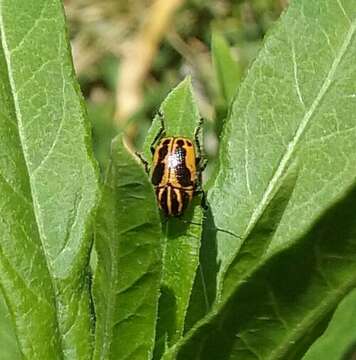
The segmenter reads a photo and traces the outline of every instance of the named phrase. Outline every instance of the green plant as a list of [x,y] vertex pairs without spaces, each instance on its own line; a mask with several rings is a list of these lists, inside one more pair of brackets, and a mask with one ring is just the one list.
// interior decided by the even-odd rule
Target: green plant
[[[0,0],[0,7],[0,192],[0,289],[4,300],[0,304],[0,339],[2,359],[198,359],[301,359],[308,350],[305,360],[324,350],[325,360],[330,352],[315,341],[325,329],[334,309],[356,284],[356,232],[355,145],[356,8],[352,0],[294,0],[266,39],[262,50],[235,95],[238,77],[228,76],[233,61],[223,40],[216,35],[213,50],[224,106],[230,105],[221,132],[218,164],[207,184],[209,210],[204,214],[198,197],[182,219],[160,219],[152,187],[141,165],[125,147],[120,134],[114,141],[105,179],[101,185],[93,154],[86,113],[73,70],[66,35],[63,11],[59,0]],[[199,119],[190,81],[188,77],[173,90],[161,106],[165,115],[167,135],[192,136]],[[341,356],[356,339],[339,314],[354,303],[354,292],[340,306],[325,336],[348,336],[337,356]],[[144,154],[149,159],[149,145],[160,127],[156,117],[146,139]],[[93,233],[95,246],[90,267]]]

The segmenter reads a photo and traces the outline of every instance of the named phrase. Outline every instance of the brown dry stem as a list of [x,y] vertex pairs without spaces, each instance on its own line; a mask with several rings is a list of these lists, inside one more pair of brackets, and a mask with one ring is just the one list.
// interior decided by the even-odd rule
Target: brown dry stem
[[[185,0],[155,0],[147,12],[146,18],[140,30],[132,38],[127,41],[124,54],[122,58],[118,78],[116,100],[116,109],[115,120],[118,127],[122,129],[126,127],[128,119],[138,110],[142,102],[143,96],[143,91],[142,87],[151,67],[155,55],[158,49],[159,45],[171,23],[175,12],[182,4]],[[136,133],[134,126],[130,126],[125,130],[130,142]]]

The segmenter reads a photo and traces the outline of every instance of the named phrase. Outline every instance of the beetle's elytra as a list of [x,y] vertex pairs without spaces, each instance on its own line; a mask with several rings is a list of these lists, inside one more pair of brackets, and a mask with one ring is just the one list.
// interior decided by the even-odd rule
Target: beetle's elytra
[[154,150],[151,177],[152,184],[154,185],[159,206],[167,216],[180,216],[188,206],[192,199],[197,186],[197,158],[194,144],[189,138],[181,137],[164,137],[159,142],[157,146]]

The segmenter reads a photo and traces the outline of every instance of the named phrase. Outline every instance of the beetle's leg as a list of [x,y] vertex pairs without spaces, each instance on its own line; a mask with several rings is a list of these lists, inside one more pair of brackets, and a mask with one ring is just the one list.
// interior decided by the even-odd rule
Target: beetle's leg
[[196,164],[198,175],[198,179],[199,177],[201,184],[202,182],[202,173],[205,169],[208,163],[208,159],[204,157],[203,158],[199,157],[197,157],[196,160]]
[[202,129],[202,127],[204,120],[203,118],[200,118],[199,123],[195,131],[194,135],[197,151],[197,156],[196,163],[200,171],[203,171],[205,168],[207,164],[207,160],[205,157],[204,153],[203,153],[199,138],[200,133]]
[[150,147],[150,150],[152,154],[153,155],[155,151],[155,146],[156,142],[160,139],[164,131],[164,130],[165,129],[161,128],[155,137]]
[[204,118],[201,117],[199,120],[198,126],[196,128],[194,134],[195,139],[197,139],[199,136],[200,132],[201,132],[204,121]]
[[161,127],[164,128],[164,115],[162,111],[160,110],[162,109],[158,109],[157,114],[159,116],[161,124]]
[[202,129],[203,122],[204,122],[203,118],[200,118],[197,128],[195,129],[194,136],[197,149],[198,157],[199,158],[201,158],[201,152],[202,154],[201,147],[199,137],[200,133]]
[[197,157],[196,159],[197,171],[197,177],[196,188],[199,191],[203,192],[202,187],[203,180],[202,179],[202,173],[205,169],[207,165],[208,161],[206,158]]
[[147,161],[143,156],[142,154],[136,151],[135,154],[140,160],[144,166],[146,173],[149,174],[149,165]]
[[202,190],[202,194],[201,205],[203,209],[203,210],[207,211],[208,209],[207,199],[205,191]]
[[160,109],[157,113],[160,119],[161,127],[159,131],[156,135],[150,147],[150,148],[152,155],[154,154],[155,150],[155,146],[156,142],[160,139],[162,135],[165,131],[164,120],[164,116]]
[[202,180],[201,171],[198,176],[197,182],[194,190],[194,194],[197,195],[202,195],[201,201],[201,205],[202,207],[205,211],[208,210],[207,200],[206,198],[206,194],[202,187]]
[[203,209],[203,210],[207,211],[208,209],[208,207],[206,195],[205,191],[199,186],[195,191],[196,196],[197,195],[201,195],[200,194],[202,195],[201,202],[201,206]]
[[204,171],[207,165],[208,161],[208,159],[204,158],[200,159],[199,160],[199,169],[201,172]]

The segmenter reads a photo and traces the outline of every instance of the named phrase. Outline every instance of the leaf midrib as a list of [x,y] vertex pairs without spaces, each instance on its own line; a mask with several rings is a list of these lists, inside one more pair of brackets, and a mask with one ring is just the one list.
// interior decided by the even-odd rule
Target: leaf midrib
[[287,150],[282,157],[275,172],[269,182],[263,194],[260,202],[253,212],[245,231],[244,238],[248,236],[260,218],[271,199],[274,191],[278,186],[278,182],[282,178],[291,158],[295,151],[299,142],[307,127],[311,118],[314,114],[319,104],[328,90],[333,79],[337,68],[346,52],[350,44],[356,29],[356,19],[350,24],[350,28],[340,49],[316,97],[309,109],[305,114],[292,139],[287,146]]
[[[277,168],[269,182],[262,196],[262,199],[254,211],[246,228],[243,238],[246,239],[261,217],[272,198],[274,192],[278,187],[280,179],[282,178],[291,158],[295,151],[299,142],[307,127],[312,116],[328,90],[333,79],[338,66],[343,58],[351,42],[356,30],[356,19],[350,23],[350,27],[346,34],[345,39],[339,49],[327,75],[316,97],[308,110],[305,114],[292,139],[289,143],[286,151],[282,157]],[[175,355],[181,346],[192,338],[195,333],[202,327],[207,324],[217,316],[222,308],[227,302],[229,298],[225,298],[213,306],[212,310],[201,319],[196,324],[183,338],[174,345],[168,349],[163,358]],[[222,272],[222,278],[224,278],[234,258],[233,256],[231,261],[227,264]],[[241,282],[229,293],[231,294],[235,292]]]
[[[118,283],[118,278],[119,268],[117,262],[112,259],[114,258],[113,254],[117,253],[120,246],[120,240],[115,244],[114,242],[110,248],[111,256],[110,277],[113,283],[110,287],[107,305],[107,309],[105,313],[105,325],[103,337],[102,342],[102,353],[100,349],[96,349],[99,353],[98,355],[99,359],[105,359],[106,356],[110,355],[111,344],[112,344],[113,333],[114,315],[113,317],[115,304],[117,303],[116,292],[117,287]],[[111,160],[107,170],[104,186],[110,188],[109,179],[109,175],[111,170],[114,165],[112,160]],[[115,236],[116,240],[120,238],[121,234],[117,235],[119,236]]]
[[308,315],[304,317],[302,321],[298,324],[290,334],[284,338],[282,342],[274,349],[266,359],[267,360],[275,360],[283,358],[288,352],[290,345],[295,343],[304,336],[305,329],[311,329],[313,325],[317,324],[317,320],[320,320],[323,314],[329,313],[334,308],[335,304],[338,304],[348,292],[354,288],[356,284],[356,278],[352,277],[345,285],[340,288],[337,288],[332,291],[329,296],[326,296],[321,303],[317,308],[310,311]]
[[[260,201],[254,210],[242,238],[246,239],[249,235],[260,219],[268,205],[273,197],[274,193],[280,184],[279,184],[292,158],[305,131],[309,124],[311,119],[329,88],[334,78],[335,73],[349,46],[355,33],[356,27],[356,19],[350,23],[350,27],[341,46],[317,95],[309,109],[305,114],[287,147],[287,151],[283,155],[279,163],[277,168],[269,181]],[[220,278],[224,279],[236,255],[236,252],[224,267],[221,272]],[[222,289],[220,289],[219,294],[222,294]]]
[[[115,261],[111,261],[110,272],[110,276],[113,282],[112,286],[110,288],[108,299],[107,311],[105,313],[105,326],[103,340],[103,350],[101,353],[99,348],[99,359],[105,359],[110,353],[111,346],[112,342],[113,334],[114,315],[113,317],[115,304],[117,303],[116,298],[116,293],[115,291],[117,287],[118,271],[118,267]],[[112,255],[115,251],[111,246],[110,250]]]
[[[24,136],[23,131],[23,127],[22,114],[19,105],[14,77],[12,72],[11,59],[11,52],[8,47],[6,33],[4,28],[3,9],[1,2],[0,4],[0,29],[1,45],[7,69],[8,80],[11,88],[11,96],[13,104],[13,107],[17,121],[17,129],[22,152],[26,169],[26,173],[28,177],[32,200],[31,204],[36,224],[38,234],[40,239],[41,247],[49,276],[53,293],[54,302],[53,303],[55,310],[56,326],[59,334],[61,333],[60,330],[58,314],[58,306],[55,294],[55,288],[56,290],[55,282],[53,278],[49,261],[49,255],[46,251],[43,241],[44,235],[42,232],[38,219],[38,214],[34,205],[35,198],[33,189],[32,178],[31,178],[28,164],[27,151],[26,145],[23,140]],[[61,346],[59,357],[64,358],[63,348]],[[61,337],[63,339],[63,333]]]

